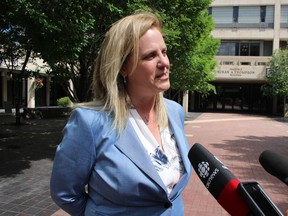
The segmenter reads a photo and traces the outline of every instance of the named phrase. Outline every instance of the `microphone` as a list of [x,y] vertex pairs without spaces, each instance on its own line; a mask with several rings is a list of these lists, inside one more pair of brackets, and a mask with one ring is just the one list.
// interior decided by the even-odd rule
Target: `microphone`
[[200,143],[195,143],[191,148],[188,154],[188,157],[193,167],[201,181],[217,201],[230,215],[235,216],[242,216],[253,215],[253,214],[249,206],[246,202],[242,197],[238,189],[240,182],[232,173],[219,159],[212,154],[204,147]]
[[288,185],[288,158],[278,154],[277,153],[270,150],[265,150],[267,151],[262,152],[259,158],[259,161],[263,168],[270,174],[276,177],[287,185]]

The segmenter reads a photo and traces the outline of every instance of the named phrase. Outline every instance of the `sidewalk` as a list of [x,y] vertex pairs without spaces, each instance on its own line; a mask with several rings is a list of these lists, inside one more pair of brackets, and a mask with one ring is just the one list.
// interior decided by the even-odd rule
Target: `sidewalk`
[[[61,132],[66,122],[66,118],[60,119],[22,120],[23,124],[16,127],[14,117],[0,114],[0,215],[12,215],[25,216],[40,215],[67,216],[67,214],[60,210],[52,201],[49,194],[49,183],[53,158],[56,147],[62,137]],[[279,119],[262,116],[233,114],[209,113],[188,113],[185,118],[186,122],[185,128],[190,146],[197,142],[202,144],[222,161],[234,174],[241,181],[257,181],[283,213],[288,209],[288,187],[263,169],[258,161],[259,156],[264,150],[271,149],[281,154],[288,155],[288,124]],[[185,216],[214,216],[228,215],[206,189],[194,172],[184,193],[185,211]]]

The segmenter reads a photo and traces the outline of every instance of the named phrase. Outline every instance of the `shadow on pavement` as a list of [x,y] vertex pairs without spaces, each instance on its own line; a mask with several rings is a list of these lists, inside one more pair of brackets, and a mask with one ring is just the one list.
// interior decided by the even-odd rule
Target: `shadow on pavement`
[[14,116],[1,115],[0,118],[0,177],[12,177],[20,173],[25,169],[29,168],[31,161],[35,161],[43,159],[49,159],[53,160],[56,148],[62,138],[62,131],[67,121],[67,118],[47,119],[21,119],[21,125],[16,125]]

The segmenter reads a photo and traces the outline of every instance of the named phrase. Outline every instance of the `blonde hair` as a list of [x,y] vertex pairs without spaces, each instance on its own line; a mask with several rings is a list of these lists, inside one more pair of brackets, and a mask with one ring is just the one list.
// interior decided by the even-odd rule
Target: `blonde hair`
[[[126,125],[128,113],[131,106],[130,100],[125,88],[125,82],[120,72],[123,66],[126,62],[129,55],[134,59],[135,65],[131,65],[134,70],[138,60],[139,39],[143,36],[146,31],[152,27],[157,27],[160,31],[162,27],[161,21],[157,17],[157,16],[149,12],[142,12],[125,17],[114,23],[106,34],[96,61],[95,69],[93,77],[93,90],[95,98],[103,104],[103,109],[111,112],[114,116],[113,126],[121,132],[123,131]],[[155,107],[157,115],[157,121],[162,128],[166,127],[168,123],[167,111],[166,110],[163,99],[163,94],[159,93],[156,97]]]

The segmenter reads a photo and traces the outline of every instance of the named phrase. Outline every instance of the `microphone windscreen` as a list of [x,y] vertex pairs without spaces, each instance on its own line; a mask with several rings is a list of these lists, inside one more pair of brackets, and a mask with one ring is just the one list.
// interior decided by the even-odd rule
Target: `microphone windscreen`
[[259,158],[259,161],[262,166],[267,172],[276,177],[287,185],[288,185],[288,158],[284,156],[270,150],[265,150],[267,151],[262,152]]
[[241,196],[238,190],[238,186],[240,182],[228,168],[216,157],[203,146],[199,143],[195,143],[191,148],[188,153],[188,157],[195,171],[200,179],[204,185],[218,202],[229,214],[237,216],[244,216],[248,215],[251,211],[249,206]]

